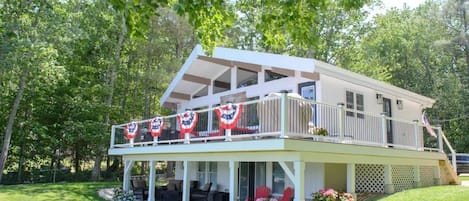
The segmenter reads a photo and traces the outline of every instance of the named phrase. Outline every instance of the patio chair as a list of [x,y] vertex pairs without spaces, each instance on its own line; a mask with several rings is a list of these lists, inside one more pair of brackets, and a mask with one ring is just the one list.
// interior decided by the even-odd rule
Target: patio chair
[[148,197],[148,188],[146,184],[146,181],[142,179],[132,179],[131,185],[132,183],[132,189],[135,196],[137,200],[146,200]]
[[279,201],[291,201],[293,196],[293,189],[289,187],[288,187],[284,190],[283,195],[280,199]]
[[266,186],[260,186],[256,188],[255,192],[255,196],[254,200],[257,200],[259,198],[268,198],[270,196],[271,190],[271,189]]
[[194,192],[191,192],[191,201],[208,201],[208,198],[209,194],[212,184],[210,181],[209,183],[207,183],[199,189],[194,189]]

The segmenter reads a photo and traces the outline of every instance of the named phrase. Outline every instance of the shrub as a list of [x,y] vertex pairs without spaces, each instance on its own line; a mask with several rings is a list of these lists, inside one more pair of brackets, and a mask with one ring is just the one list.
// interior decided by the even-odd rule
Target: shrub
[[324,190],[322,189],[312,194],[313,200],[314,201],[354,201],[352,194],[343,192],[340,192],[340,193],[335,190],[331,188],[330,188],[326,190]]
[[135,199],[133,193],[130,191],[124,191],[120,188],[115,188],[117,189],[114,189],[113,201],[134,201]]

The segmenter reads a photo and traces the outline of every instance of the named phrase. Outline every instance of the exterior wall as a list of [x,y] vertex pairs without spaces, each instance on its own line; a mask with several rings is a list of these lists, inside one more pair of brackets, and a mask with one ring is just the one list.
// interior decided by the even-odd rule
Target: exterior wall
[[[364,95],[365,111],[372,113],[379,114],[383,112],[383,105],[377,103],[376,94],[378,93],[383,94],[383,97],[391,99],[392,107],[392,114],[394,118],[402,119],[410,121],[419,120],[420,118],[422,107],[421,109],[420,103],[416,103],[405,99],[400,97],[396,97],[381,91],[376,91],[367,87],[354,84],[341,80],[325,75],[321,74],[322,88],[321,92],[322,102],[331,104],[335,105],[338,103],[345,103],[345,94],[346,90],[360,93]],[[403,100],[404,109],[400,110],[397,109],[396,100],[398,99]]]
[[326,164],[325,165],[325,181],[324,188],[332,188],[345,191],[346,190],[347,178],[347,168],[346,164],[340,164],[328,163]]
[[227,162],[218,162],[217,171],[217,185],[218,183],[217,190],[220,191],[227,192],[229,189],[229,163]]
[[[383,104],[378,104],[376,97],[376,93],[383,94],[383,97],[391,100],[391,112],[393,118],[407,121],[420,120],[422,109],[421,104],[411,101],[405,99],[400,97],[396,97],[381,91],[377,91],[364,86],[357,85],[325,75],[321,74],[321,90],[318,90],[321,95],[321,102],[335,105],[338,103],[346,103],[346,97],[345,95],[347,90],[357,93],[363,94],[364,98],[364,111],[370,113],[378,115],[383,112]],[[393,121],[393,137],[394,143],[407,145],[414,140],[414,129],[412,125],[402,123],[397,121]],[[380,135],[380,124],[371,124],[375,126],[359,127],[358,125],[365,119],[359,119],[355,117],[350,117],[348,115],[346,121],[350,122],[350,127],[345,129],[354,130],[365,130]],[[398,109],[395,101],[398,99],[403,101],[403,109]],[[365,117],[366,120],[371,121],[378,122],[379,118],[373,118]],[[338,128],[332,121],[331,125],[326,124],[327,127]],[[419,141],[422,142],[423,132],[420,132]],[[336,133],[336,130],[332,129],[330,133]]]
[[324,163],[313,163],[307,162],[305,165],[305,183],[304,187],[305,191],[305,197],[309,199],[312,199],[311,194],[320,190],[324,188],[324,183],[325,179],[324,172],[325,168]]

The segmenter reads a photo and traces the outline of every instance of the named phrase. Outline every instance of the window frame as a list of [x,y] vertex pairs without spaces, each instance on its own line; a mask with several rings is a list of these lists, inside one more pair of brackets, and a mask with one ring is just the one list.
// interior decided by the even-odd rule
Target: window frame
[[[345,92],[345,105],[346,109],[350,109],[354,111],[346,111],[346,116],[351,117],[355,117],[360,119],[364,119],[365,117],[364,113],[365,109],[365,97],[363,93],[354,90],[346,89]],[[349,102],[349,95],[351,95],[352,99],[352,103]],[[359,99],[361,99],[361,104],[359,104]]]

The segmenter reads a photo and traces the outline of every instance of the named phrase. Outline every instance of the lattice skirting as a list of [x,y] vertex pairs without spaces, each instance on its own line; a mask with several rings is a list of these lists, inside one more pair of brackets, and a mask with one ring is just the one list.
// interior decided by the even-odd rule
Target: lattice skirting
[[356,174],[355,172],[356,178],[356,191],[360,193],[361,192],[380,193],[384,193],[384,167],[383,165],[371,164],[358,164],[354,167],[356,167]]
[[420,178],[422,187],[434,186],[433,172],[434,167],[432,166],[420,166]]
[[414,167],[412,166],[398,165],[393,165],[392,168],[392,184],[393,182],[395,192],[397,192],[413,188],[414,186]]

